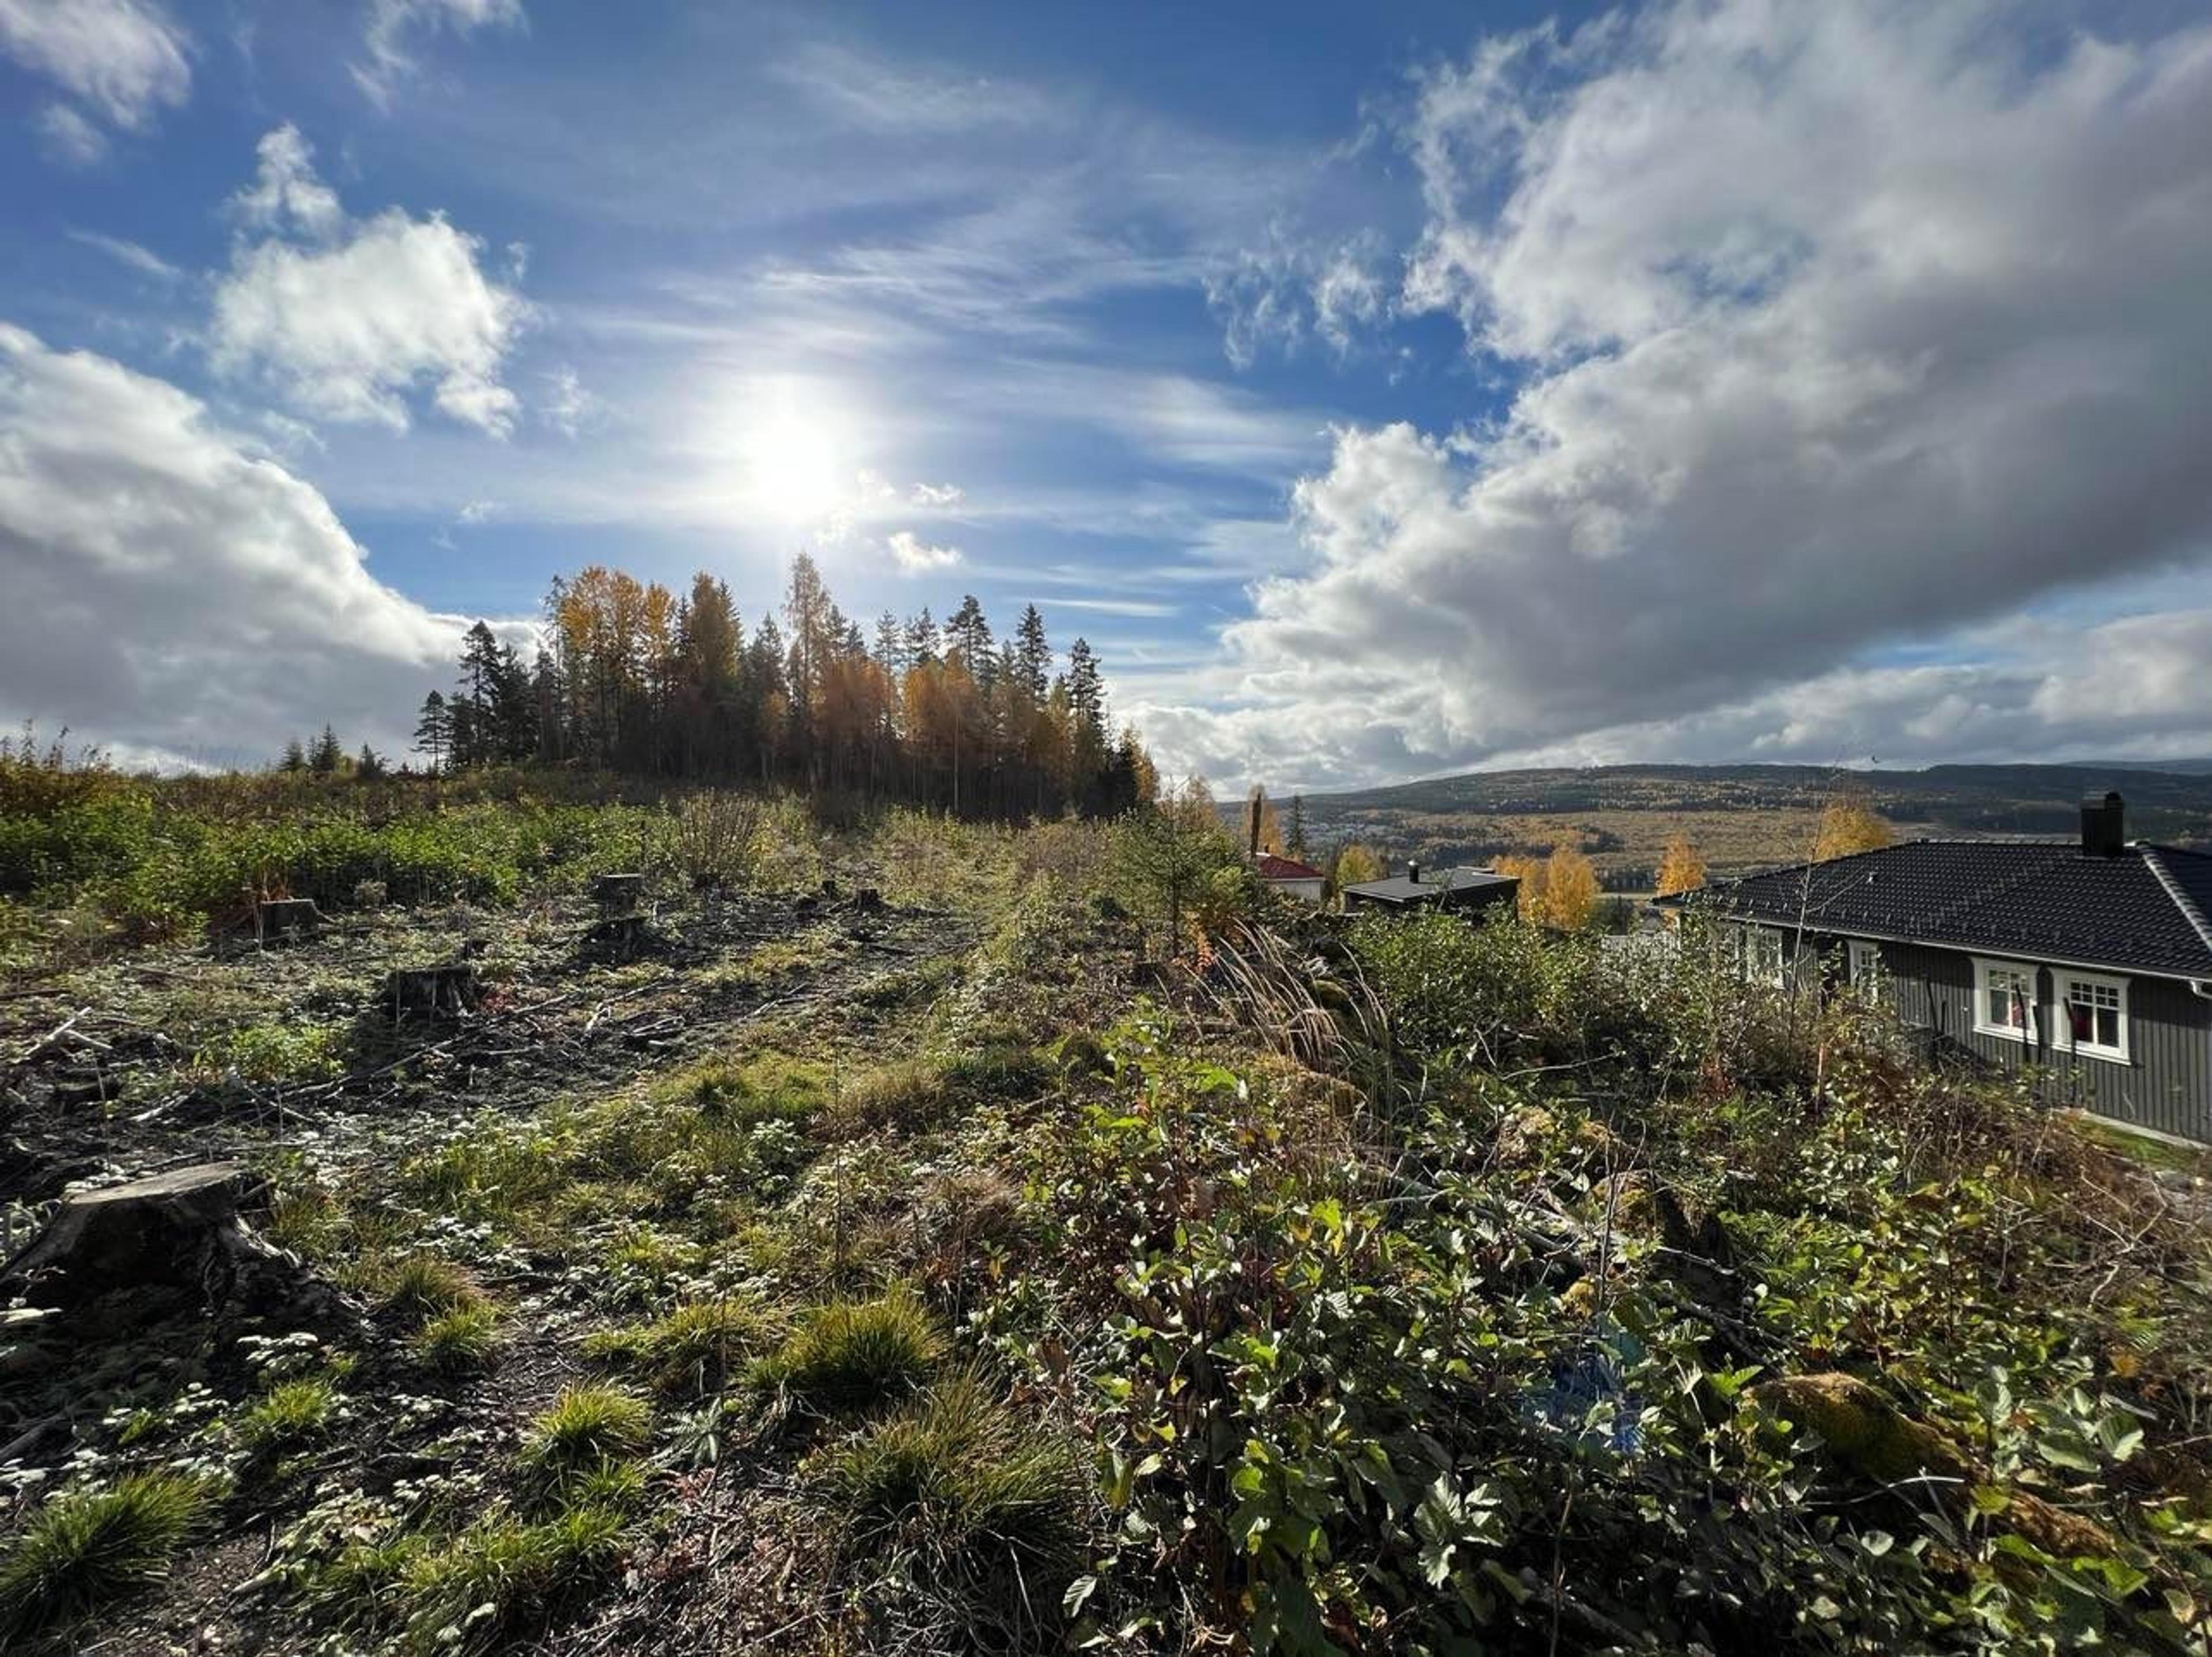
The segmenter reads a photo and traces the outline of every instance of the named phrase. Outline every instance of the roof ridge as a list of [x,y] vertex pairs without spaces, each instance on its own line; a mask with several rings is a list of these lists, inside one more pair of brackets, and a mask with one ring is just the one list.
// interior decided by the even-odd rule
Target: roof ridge
[[2212,953],[2212,925],[2193,900],[2181,887],[2164,864],[2163,856],[2170,848],[2145,844],[2137,847],[2146,865],[2149,867],[2169,897],[2192,926],[2209,953]]

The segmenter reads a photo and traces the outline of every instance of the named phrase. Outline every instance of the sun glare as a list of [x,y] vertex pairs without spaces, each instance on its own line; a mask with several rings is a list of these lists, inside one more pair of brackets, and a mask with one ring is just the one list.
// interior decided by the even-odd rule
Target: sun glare
[[761,509],[792,524],[808,524],[832,515],[848,498],[856,470],[848,442],[836,423],[785,386],[781,388],[749,430],[744,443],[748,495]]

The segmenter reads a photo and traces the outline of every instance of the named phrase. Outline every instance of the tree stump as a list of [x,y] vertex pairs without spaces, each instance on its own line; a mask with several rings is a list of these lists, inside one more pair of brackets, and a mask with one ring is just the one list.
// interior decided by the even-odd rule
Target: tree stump
[[264,943],[285,941],[313,936],[322,919],[313,900],[289,898],[260,901],[256,911],[257,933]]
[[411,1016],[434,1019],[459,1017],[475,1010],[480,995],[474,963],[463,961],[433,967],[395,969],[386,975],[382,1003],[394,1023]]
[[0,1298],[21,1299],[38,1312],[37,1341],[17,1353],[29,1374],[58,1363],[65,1371],[85,1345],[118,1339],[179,1315],[209,1320],[223,1338],[268,1319],[356,1328],[361,1320],[337,1290],[318,1278],[294,1255],[271,1244],[245,1222],[240,1211],[260,1195],[262,1183],[240,1163],[214,1162],[66,1196],[35,1239],[0,1271]]
[[637,955],[649,940],[647,918],[641,913],[613,914],[599,920],[592,929],[588,940],[593,950],[625,962]]
[[603,873],[594,879],[593,895],[603,919],[611,919],[636,913],[643,897],[643,874],[636,872]]

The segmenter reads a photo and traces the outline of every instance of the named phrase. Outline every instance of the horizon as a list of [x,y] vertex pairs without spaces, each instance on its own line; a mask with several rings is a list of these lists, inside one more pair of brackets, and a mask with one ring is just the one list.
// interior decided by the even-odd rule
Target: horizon
[[0,266],[0,556],[16,582],[0,622],[0,724],[69,731],[132,765],[262,764],[325,724],[397,756],[475,618],[524,640],[551,579],[602,563],[682,592],[696,569],[727,580],[749,628],[777,607],[791,557],[806,552],[854,616],[946,615],[972,592],[1003,635],[1034,602],[1060,651],[1082,635],[1165,774],[1319,795],[1516,769],[1676,763],[1916,769],[1946,764],[2203,765],[2212,725],[2212,23],[2165,4],[1960,6],[1926,16],[1869,6],[1407,4],[1351,17],[1323,7],[1035,12],[1010,5],[602,9],[554,0],[385,0],[280,7],[159,0],[0,0],[0,200],[13,233]]

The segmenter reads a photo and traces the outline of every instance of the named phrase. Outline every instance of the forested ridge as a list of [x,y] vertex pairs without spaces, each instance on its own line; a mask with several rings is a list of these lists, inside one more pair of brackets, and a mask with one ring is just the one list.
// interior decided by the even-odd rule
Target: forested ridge
[[1153,795],[1155,770],[1133,729],[1111,730],[1100,659],[1081,636],[1058,655],[1033,603],[1002,640],[972,594],[941,624],[927,608],[903,620],[886,610],[868,632],[836,604],[811,556],[796,555],[780,607],[759,609],[750,627],[726,582],[702,571],[684,596],[599,564],[553,581],[534,660],[480,620],[468,632],[455,688],[428,695],[417,719],[415,749],[429,768],[446,771],[504,762],[583,766],[669,780],[742,780],[946,809],[965,816],[1012,818],[1060,813],[1113,814]]

